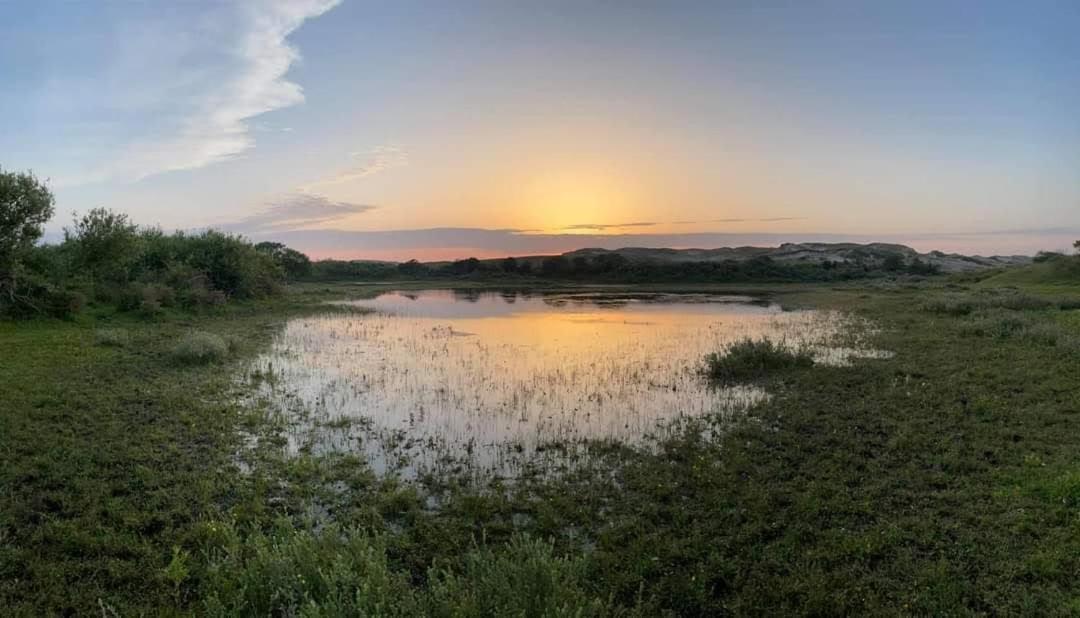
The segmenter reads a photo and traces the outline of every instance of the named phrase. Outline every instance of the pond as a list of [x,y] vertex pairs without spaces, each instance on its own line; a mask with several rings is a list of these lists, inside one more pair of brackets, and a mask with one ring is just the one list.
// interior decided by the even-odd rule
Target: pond
[[681,419],[706,415],[714,421],[737,417],[768,394],[753,385],[714,389],[700,375],[704,357],[741,339],[766,337],[815,352],[821,362],[844,363],[858,348],[827,346],[851,325],[841,314],[806,311],[785,312],[776,304],[744,297],[704,294],[643,294],[428,290],[385,292],[372,299],[346,303],[370,312],[336,312],[290,320],[268,351],[244,371],[258,385],[256,398],[283,422],[290,452],[360,452],[380,472],[411,476],[442,467],[512,477],[525,463],[598,440],[636,445],[669,429]]

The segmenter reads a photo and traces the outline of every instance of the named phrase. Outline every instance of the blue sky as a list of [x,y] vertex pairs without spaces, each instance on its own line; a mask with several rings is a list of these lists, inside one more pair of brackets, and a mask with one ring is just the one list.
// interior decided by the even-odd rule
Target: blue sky
[[76,212],[103,205],[168,229],[216,226],[257,238],[280,237],[313,254],[394,259],[545,252],[585,246],[649,245],[702,246],[824,239],[885,240],[966,252],[1006,253],[1065,248],[1080,227],[1080,2],[543,2],[357,2],[268,0],[260,2],[28,2],[3,4],[0,34],[1,166],[47,176],[59,199],[54,235]]

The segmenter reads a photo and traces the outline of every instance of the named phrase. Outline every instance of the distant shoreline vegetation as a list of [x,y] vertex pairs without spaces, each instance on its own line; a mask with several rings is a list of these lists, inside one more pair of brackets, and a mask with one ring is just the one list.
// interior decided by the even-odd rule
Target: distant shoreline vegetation
[[739,260],[661,262],[629,259],[615,252],[589,256],[571,255],[483,260],[471,258],[447,262],[423,263],[415,260],[399,263],[365,261],[321,260],[312,263],[309,277],[312,281],[427,279],[461,279],[562,280],[597,282],[643,283],[674,282],[730,283],[767,282],[829,282],[904,275],[925,276],[940,274],[940,268],[917,258],[905,261],[900,254],[881,254],[868,251],[864,258],[849,261],[785,262],[762,256]]
[[[513,282],[566,281],[604,283],[761,283],[834,282],[875,278],[924,277],[943,273],[939,264],[978,270],[1017,262],[946,255],[939,252],[923,255],[900,245],[816,245],[812,257],[791,257],[790,250],[803,251],[804,245],[785,245],[777,249],[747,248],[682,252],[670,249],[581,250],[557,256],[535,256],[480,260],[476,257],[446,262],[381,262],[362,260],[311,260],[302,253],[277,242],[253,243],[244,237],[216,231],[164,233],[161,229],[136,226],[126,215],[98,208],[76,217],[61,243],[38,245],[45,224],[53,215],[54,198],[48,187],[31,174],[0,171],[0,317],[25,318],[40,316],[68,318],[92,304],[151,316],[169,310],[189,311],[278,294],[289,280],[311,282],[417,280],[450,281],[490,280]],[[1042,253],[1034,259],[1036,266],[1060,264],[1073,267],[1077,257]]]

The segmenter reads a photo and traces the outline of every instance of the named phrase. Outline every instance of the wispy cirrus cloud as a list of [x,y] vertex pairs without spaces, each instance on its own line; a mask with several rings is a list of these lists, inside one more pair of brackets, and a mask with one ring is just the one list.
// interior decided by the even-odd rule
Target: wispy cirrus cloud
[[314,226],[335,222],[350,216],[373,210],[376,206],[329,200],[323,196],[299,193],[280,197],[266,206],[262,211],[238,221],[217,226],[223,229],[254,234],[308,229]]
[[355,152],[350,154],[355,162],[352,166],[341,169],[326,177],[301,186],[299,190],[308,191],[322,187],[350,182],[369,177],[387,170],[407,165],[409,160],[408,153],[402,146],[392,144],[377,147],[368,151]]
[[252,118],[304,102],[302,87],[286,78],[288,71],[301,55],[287,38],[307,20],[323,14],[339,4],[341,0],[264,0],[210,6],[207,14],[176,23],[136,22],[127,25],[133,33],[156,32],[155,41],[136,33],[114,66],[104,71],[113,82],[138,84],[135,96],[100,102],[106,109],[124,109],[131,118],[141,117],[145,122],[131,124],[139,128],[109,142],[105,152],[95,152],[95,162],[83,165],[83,172],[59,177],[58,184],[68,186],[108,180],[136,181],[163,172],[196,169],[237,157],[254,146]]

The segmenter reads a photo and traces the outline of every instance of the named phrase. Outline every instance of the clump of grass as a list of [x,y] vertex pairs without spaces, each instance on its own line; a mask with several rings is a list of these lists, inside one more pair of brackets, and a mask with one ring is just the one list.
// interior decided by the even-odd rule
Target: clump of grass
[[119,328],[100,328],[95,330],[94,335],[95,344],[103,346],[114,347],[125,347],[129,345],[131,341],[130,335],[127,330]]
[[1033,325],[1033,320],[1026,316],[1013,312],[997,310],[998,311],[983,311],[973,314],[970,319],[960,326],[961,335],[971,337],[987,337],[1001,339],[1005,339],[1019,336]]
[[614,613],[609,602],[586,593],[583,559],[558,556],[549,542],[518,536],[498,547],[476,547],[454,563],[436,563],[427,573],[426,584],[414,585],[408,571],[397,569],[388,557],[385,538],[355,529],[343,529],[331,526],[318,532],[296,527],[286,520],[279,520],[272,531],[245,534],[229,523],[208,524],[203,531],[210,545],[209,564],[202,579],[203,614],[210,616],[259,615],[304,616],[596,616]]
[[206,364],[220,362],[228,356],[230,349],[228,342],[220,336],[203,331],[192,331],[182,338],[174,347],[172,351],[172,356],[175,361],[184,364]]
[[814,363],[813,358],[808,352],[793,350],[768,339],[745,339],[730,346],[725,352],[711,354],[706,359],[706,374],[713,382],[725,384],[760,380],[776,373],[798,368],[811,367]]
[[1025,314],[999,309],[977,311],[960,325],[959,333],[966,337],[983,337],[997,339],[1018,339],[1042,346],[1072,349],[1077,348],[1077,339],[1058,324],[1037,320]]
[[1036,296],[1014,291],[996,291],[991,294],[974,294],[941,296],[925,301],[922,306],[923,310],[932,313],[959,316],[965,316],[981,310],[1004,309],[1015,311],[1040,310],[1058,306],[1058,303]]

